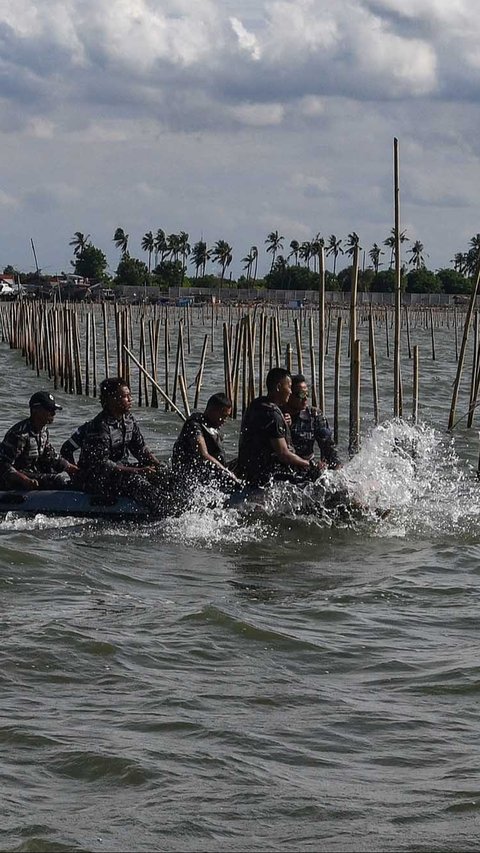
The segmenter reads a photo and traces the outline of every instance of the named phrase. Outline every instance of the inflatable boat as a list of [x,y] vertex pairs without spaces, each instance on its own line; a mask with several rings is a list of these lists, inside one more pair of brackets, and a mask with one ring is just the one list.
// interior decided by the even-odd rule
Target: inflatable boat
[[82,518],[98,518],[141,521],[149,518],[148,510],[129,498],[121,497],[112,502],[106,502],[97,496],[78,491],[66,489],[67,490],[0,491],[0,517],[11,511],[23,515],[33,516],[39,514],[59,516],[70,516]]

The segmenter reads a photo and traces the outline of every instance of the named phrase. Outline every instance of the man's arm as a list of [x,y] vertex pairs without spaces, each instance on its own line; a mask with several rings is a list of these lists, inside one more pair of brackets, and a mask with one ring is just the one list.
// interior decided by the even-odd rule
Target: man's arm
[[217,459],[208,452],[207,446],[204,438],[201,434],[196,437],[196,442],[197,450],[202,458],[204,460],[213,464],[233,480],[238,483],[241,481],[225,466]]
[[274,453],[283,464],[292,466],[303,471],[307,471],[311,469],[310,461],[304,459],[293,452],[289,448],[285,437],[275,437],[270,439],[270,444]]

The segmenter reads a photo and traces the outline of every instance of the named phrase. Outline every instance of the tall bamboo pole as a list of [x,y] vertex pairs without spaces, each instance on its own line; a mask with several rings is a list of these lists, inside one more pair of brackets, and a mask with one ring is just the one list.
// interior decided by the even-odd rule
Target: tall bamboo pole
[[[319,255],[319,309],[318,313],[319,327],[318,369],[318,405],[321,411],[325,412],[325,257],[324,248],[322,245]],[[311,394],[316,392],[314,387]],[[313,345],[313,340],[310,344]]]
[[462,373],[471,319],[475,305],[480,282],[480,265],[479,263],[474,287],[472,292],[468,309],[466,314],[462,341],[459,356],[456,375],[453,392],[448,424],[448,430],[452,429],[454,424],[456,407],[458,396],[460,382]]
[[401,311],[401,265],[400,242],[400,203],[399,180],[399,156],[398,139],[394,138],[394,209],[395,223],[394,227],[395,245],[395,319],[394,342],[394,417],[402,417],[400,385],[401,380],[400,371],[400,345]]

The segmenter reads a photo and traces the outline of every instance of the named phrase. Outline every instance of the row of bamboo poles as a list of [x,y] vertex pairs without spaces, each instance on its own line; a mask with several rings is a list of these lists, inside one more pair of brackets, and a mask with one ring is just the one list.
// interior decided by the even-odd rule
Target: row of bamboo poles
[[[213,359],[216,368],[223,356],[223,385],[233,404],[233,416],[238,417],[256,394],[264,393],[266,373],[273,366],[280,365],[309,377],[313,403],[325,412],[325,363],[330,350],[334,350],[333,379],[333,425],[336,442],[339,437],[342,346],[347,327],[347,357],[350,361],[349,449],[352,454],[359,446],[361,363],[361,343],[358,329],[367,319],[368,325],[368,352],[372,389],[373,422],[379,423],[379,399],[377,369],[377,339],[379,330],[385,334],[386,356],[390,357],[392,347],[391,334],[393,315],[385,309],[373,308],[367,313],[357,310],[353,277],[350,312],[340,307],[326,311],[323,298],[316,311],[306,310],[293,316],[277,307],[232,310],[231,306],[202,306],[202,310],[189,307],[183,310],[170,306],[95,305],[30,302],[4,303],[0,308],[2,338],[11,348],[21,350],[26,362],[39,376],[45,372],[52,381],[54,389],[63,388],[66,393],[96,396],[99,380],[110,375],[122,375],[130,385],[135,381],[139,406],[158,407],[160,396],[168,412],[181,399],[186,416],[198,406],[208,358]],[[412,315],[404,307],[402,317],[409,358],[413,360],[411,419],[414,423],[418,417],[419,363],[418,346],[411,343]],[[474,314],[474,362],[471,375],[468,426],[471,426],[480,386],[479,318]],[[456,353],[458,358],[458,311],[444,313],[441,323],[455,329]],[[429,316],[429,324],[422,323],[420,329],[430,328],[432,339],[432,358],[435,358],[434,313],[415,310],[416,318]],[[194,366],[194,380],[188,385],[187,370],[192,370],[194,337],[197,344],[203,337],[199,361]],[[397,415],[403,415],[403,388],[400,380]],[[461,355],[463,360],[466,351],[463,337]],[[472,319],[467,311],[467,329]],[[204,334],[198,334],[203,324]],[[222,327],[221,341],[218,325]]]

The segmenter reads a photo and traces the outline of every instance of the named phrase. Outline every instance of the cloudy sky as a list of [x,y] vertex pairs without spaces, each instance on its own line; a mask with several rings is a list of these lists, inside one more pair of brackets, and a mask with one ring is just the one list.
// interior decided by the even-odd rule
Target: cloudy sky
[[130,252],[147,260],[139,245],[146,230],[187,231],[191,241],[226,239],[234,248],[233,275],[241,273],[241,261],[253,243],[259,247],[264,271],[267,267],[263,241],[276,228],[285,238],[285,255],[291,240],[308,240],[318,233],[344,239],[355,230],[365,250],[387,238],[393,223],[393,138],[399,138],[402,228],[424,244],[430,269],[446,266],[457,251],[466,251],[471,236],[480,231],[480,0],[3,0],[0,9],[0,100],[2,156],[0,163],[0,268],[10,263],[25,271],[35,267],[29,239],[34,239],[39,264],[47,274],[70,269],[72,235],[80,230],[106,253],[113,273],[119,258],[111,238],[117,225],[128,232]]

